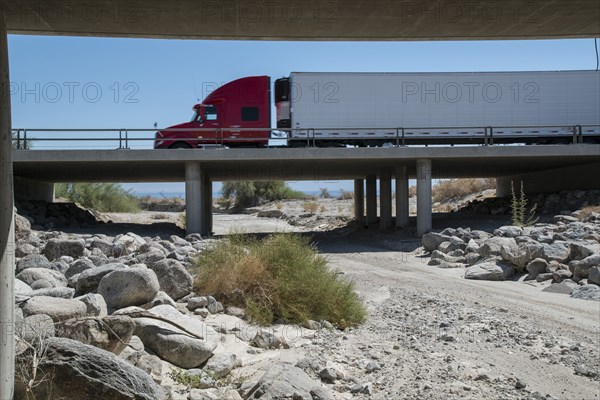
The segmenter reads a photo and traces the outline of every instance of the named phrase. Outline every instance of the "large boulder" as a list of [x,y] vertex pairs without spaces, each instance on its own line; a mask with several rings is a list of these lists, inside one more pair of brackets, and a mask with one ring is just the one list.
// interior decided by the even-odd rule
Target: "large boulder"
[[138,254],[136,258],[139,263],[143,263],[147,265],[150,265],[161,260],[166,258],[166,256],[159,248],[153,247],[146,252]]
[[[39,384],[33,388],[33,396],[40,399],[88,399],[119,400],[157,400],[164,399],[164,394],[149,375],[109,352],[77,341],[65,338],[50,338],[45,341],[47,347],[46,356],[40,359],[38,375],[45,377]],[[26,398],[23,392],[24,382],[16,382],[17,398]]]
[[227,353],[219,353],[221,354],[216,354],[212,357],[208,361],[204,368],[204,371],[208,372],[210,376],[215,379],[219,379],[224,377],[229,374],[232,369],[239,365],[239,362],[235,354]]
[[481,280],[500,281],[505,279],[505,271],[501,266],[494,262],[487,262],[485,263],[477,264],[470,267],[466,269],[465,276],[466,279]]
[[19,260],[16,264],[15,273],[18,274],[26,269],[33,268],[50,268],[51,264],[47,258],[43,255],[39,254],[31,254],[25,256]]
[[17,241],[22,241],[27,240],[31,233],[31,224],[28,219],[16,213],[15,214],[15,233]]
[[542,246],[539,257],[543,258],[549,262],[554,260],[560,263],[564,263],[569,261],[571,251],[569,243],[561,241],[556,241],[550,244],[544,243]]
[[67,282],[65,278],[60,272],[45,268],[27,268],[21,272],[16,275],[16,278],[22,281],[31,286],[35,282],[43,280],[49,283],[48,287],[62,287],[66,286]]
[[539,274],[546,273],[548,267],[548,263],[545,259],[541,258],[537,258],[527,264],[526,269],[528,273],[526,280],[535,280]]
[[492,256],[500,256],[502,247],[512,248],[516,248],[517,246],[516,240],[512,238],[498,237],[492,237],[487,239],[482,243],[477,251],[482,258],[486,258]]
[[595,250],[593,246],[585,243],[575,242],[569,242],[570,252],[570,256],[571,260],[581,260],[586,258],[594,254],[594,250]]
[[44,255],[50,260],[54,260],[58,259],[62,256],[70,256],[74,258],[78,258],[84,256],[85,246],[85,241],[79,239],[75,240],[65,239],[50,239],[47,243],[43,251]]
[[87,293],[96,291],[99,284],[104,276],[116,270],[127,269],[126,265],[118,263],[114,263],[112,264],[107,264],[99,267],[88,269],[79,274],[76,284],[76,289],[75,296],[80,296]]
[[159,291],[159,283],[156,274],[151,269],[132,268],[128,269],[118,269],[107,274],[100,281],[97,291],[105,300],[109,308],[117,309],[145,304],[153,299]]
[[442,234],[433,232],[422,235],[422,244],[425,251],[430,252],[437,249],[441,243],[447,241],[451,241],[452,237],[447,235]]
[[571,261],[569,264],[569,268],[573,273],[576,276],[580,278],[588,278],[589,273],[591,268],[595,267],[600,266],[600,254],[594,254],[582,260]]
[[124,235],[117,236],[114,241],[114,245],[121,246],[124,248],[124,254],[130,254],[136,252],[142,246],[146,244],[146,241],[141,237],[134,233],[130,232]]
[[79,274],[87,270],[96,267],[91,260],[85,257],[83,257],[73,262],[65,272],[65,277],[68,279],[77,274]]
[[279,399],[314,400],[311,391],[321,390],[321,383],[314,381],[301,369],[290,364],[284,363],[283,364],[275,363],[270,366],[258,383],[251,388],[249,392],[244,394],[244,398],[272,400]]
[[161,319],[144,317],[135,319],[136,326],[135,335],[139,337],[145,345],[163,359],[179,367],[188,369],[197,367],[207,361],[211,356],[218,343],[216,331],[198,319],[182,314],[176,309],[168,305],[161,305],[146,311]]
[[191,293],[193,289],[193,278],[179,261],[172,259],[163,259],[149,265],[149,268],[155,272],[160,285],[160,289],[169,295],[173,299],[176,301]]
[[28,296],[29,295],[33,292],[32,288],[27,284],[24,282],[20,280],[15,278],[15,282],[14,286],[15,294],[20,295]]
[[82,302],[77,300],[43,296],[37,296],[29,299],[21,304],[24,316],[41,314],[45,314],[51,317],[53,321],[58,322],[73,318],[82,317],[87,316],[87,306]]
[[516,247],[511,245],[507,246],[505,245],[501,246],[500,253],[502,258],[506,261],[516,266],[519,270],[523,270],[529,262],[539,257],[541,253],[542,245],[536,242],[521,242]]
[[523,235],[523,229],[522,227],[514,226],[503,226],[499,228],[495,230],[494,229],[493,235],[496,236],[515,238],[519,236]]
[[69,319],[57,325],[57,336],[63,337],[75,340],[97,347],[115,354],[119,355],[127,345],[133,334],[135,327],[134,321],[129,316],[106,316],[102,317],[77,319]]
[[592,284],[600,285],[600,266],[598,266],[590,269],[588,273],[588,279],[589,283],[594,283]]

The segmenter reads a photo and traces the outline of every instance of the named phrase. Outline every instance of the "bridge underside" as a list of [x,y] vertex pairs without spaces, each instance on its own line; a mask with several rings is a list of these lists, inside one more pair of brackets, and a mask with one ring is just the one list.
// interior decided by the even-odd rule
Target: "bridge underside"
[[108,0],[89,2],[75,2],[71,0],[3,0],[2,7],[6,14],[9,33],[53,35],[195,39],[294,40],[454,40],[563,38],[600,37],[600,2],[593,0],[498,1],[494,0],[429,0],[425,1],[403,0],[354,0],[249,2],[244,0],[210,1],[182,0],[150,0],[138,1]]

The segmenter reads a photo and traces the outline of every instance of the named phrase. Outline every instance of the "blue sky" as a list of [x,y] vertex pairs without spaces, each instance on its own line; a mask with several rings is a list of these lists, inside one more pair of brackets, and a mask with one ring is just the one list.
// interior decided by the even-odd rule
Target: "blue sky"
[[[13,115],[13,128],[152,128],[155,121],[161,128],[190,119],[192,106],[207,95],[207,88],[245,76],[266,75],[276,78],[289,75],[290,71],[350,71],[363,72],[507,71],[596,69],[596,57],[593,39],[565,40],[439,42],[271,42],[249,41],[202,41],[89,38],[10,35],[9,42]],[[128,184],[126,186],[140,192],[182,192],[183,184]],[[320,187],[352,190],[351,182],[298,182],[291,185],[302,190],[316,190]],[[151,147],[150,142],[138,146]]]

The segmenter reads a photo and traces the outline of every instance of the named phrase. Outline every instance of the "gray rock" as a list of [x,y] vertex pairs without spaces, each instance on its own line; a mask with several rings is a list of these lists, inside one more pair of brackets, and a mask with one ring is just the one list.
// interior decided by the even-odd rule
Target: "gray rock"
[[493,262],[486,262],[488,263],[477,264],[470,267],[466,269],[465,276],[466,279],[482,280],[486,280],[497,281],[504,280],[504,270],[500,266]]
[[15,253],[16,257],[21,257],[19,258],[25,257],[29,255],[35,254],[39,254],[39,249],[33,245],[29,243],[17,243]]
[[571,251],[568,243],[565,242],[556,241],[548,245],[547,243],[543,244],[539,257],[543,258],[550,262],[550,261],[554,260],[560,263],[564,263],[568,261],[570,256]]
[[309,391],[312,396],[313,400],[333,400],[333,397],[326,391],[322,388],[315,388]]
[[166,256],[163,252],[156,248],[152,248],[151,250],[145,253],[139,254],[136,258],[139,263],[143,263],[147,265],[151,265],[151,264],[159,261],[166,258]]
[[321,387],[319,383],[314,381],[301,369],[290,364],[273,364],[265,373],[258,383],[247,393],[242,397],[256,399],[275,399],[314,400],[310,392]]
[[49,288],[34,290],[28,295],[32,297],[39,296],[44,296],[61,298],[66,299],[72,299],[74,294],[74,289],[66,287],[60,287],[56,288]]
[[213,302],[209,304],[208,304],[206,308],[212,314],[222,313],[224,310],[224,306],[219,302]]
[[593,267],[589,270],[588,277],[588,281],[597,285],[600,285],[600,267],[596,266],[598,267]]
[[568,270],[560,269],[552,273],[553,281],[558,283],[563,281],[563,280],[572,278],[572,273]]
[[[46,376],[46,380],[34,388],[34,398],[55,399],[94,399],[101,398],[105,400],[164,400],[164,394],[148,375],[141,370],[120,359],[110,352],[72,340],[64,338],[51,338],[46,340],[47,348],[46,356],[40,360],[39,368],[43,371],[54,371]],[[17,390],[17,398],[25,398],[22,393]],[[17,385],[17,389],[21,389],[23,385]]]
[[580,286],[576,283],[572,281],[568,280],[564,280],[563,282],[550,285],[542,290],[544,292],[564,294],[571,294],[575,289],[579,287]]
[[86,316],[87,312],[87,308],[85,304],[80,301],[72,299],[66,299],[43,296],[36,297],[32,297],[21,305],[22,310],[25,317],[32,315],[45,314],[51,317],[54,322],[58,322],[73,318],[82,317]]
[[25,317],[17,330],[17,335],[23,340],[31,344],[47,338],[55,336],[55,326],[51,317],[44,314],[39,314],[35,315],[32,315]]
[[65,272],[65,277],[68,279],[77,274],[79,274],[87,270],[96,267],[91,260],[85,257],[83,257],[73,262]]
[[124,349],[119,355],[119,357],[131,364],[136,365],[141,357],[146,354],[144,346],[141,340],[136,336],[132,336],[129,341],[127,345]]
[[35,282],[39,280],[44,280],[50,283],[50,287],[61,287],[66,286],[67,282],[64,276],[60,273],[56,271],[45,268],[28,268],[17,274],[16,278],[22,281],[31,286]]
[[31,289],[36,290],[54,288],[56,283],[50,281],[46,279],[39,279],[31,283]]
[[582,260],[570,261],[569,266],[570,270],[572,271],[574,275],[580,278],[587,278],[591,269],[591,268],[600,266],[600,254],[594,254]]
[[102,317],[107,315],[107,305],[104,299],[101,295],[92,293],[87,294],[76,298],[76,299],[82,302],[86,305],[87,309],[87,314],[90,316],[97,316]]
[[439,233],[431,232],[423,235],[422,240],[422,244],[425,251],[431,252],[439,247],[441,243],[447,241],[451,241],[452,237],[447,235],[444,235]]
[[126,254],[126,248],[122,243],[116,244],[97,238],[92,240],[90,244],[90,249],[92,250],[96,249],[100,251],[104,255],[108,257],[118,258],[119,257]]
[[200,296],[198,297],[193,297],[188,300],[187,306],[188,310],[193,311],[197,309],[198,308],[203,308],[207,306],[208,305],[208,301],[206,297]]
[[467,253],[465,257],[466,263],[471,266],[475,264],[479,261],[481,257],[480,256],[477,252],[472,252],[474,253]]
[[193,288],[193,278],[179,261],[172,259],[165,259],[147,265],[155,272],[161,289],[176,301],[192,292]]
[[526,271],[529,273],[525,280],[532,280],[536,279],[539,274],[546,273],[548,265],[548,263],[545,259],[541,258],[537,258],[526,265]]
[[594,248],[591,246],[584,243],[574,242],[569,242],[570,252],[570,256],[571,260],[582,260],[588,257],[594,253]]
[[154,299],[159,290],[159,283],[154,271],[147,269],[139,269],[122,269],[113,271],[104,276],[101,280],[97,289],[98,293],[103,296],[109,308],[117,309],[145,304]]
[[148,309],[161,305],[169,305],[173,307],[177,308],[177,305],[175,301],[163,291],[159,291],[156,295],[151,301],[140,306],[141,308]]
[[85,240],[52,239],[51,239],[47,243],[42,253],[50,260],[54,260],[58,259],[63,255],[70,256],[76,259],[81,257],[84,255],[85,247]]
[[283,337],[280,336],[266,330],[259,330],[251,341],[250,343],[252,346],[264,349],[270,349],[289,348],[289,346]]
[[15,294],[22,295],[28,295],[33,291],[31,287],[27,284],[24,282],[20,280],[15,278]]
[[208,372],[210,376],[216,379],[222,378],[229,374],[232,369],[239,365],[236,355],[228,353],[221,353],[214,355],[209,359],[204,368],[204,371]]
[[541,253],[542,245],[536,242],[521,242],[516,247],[512,246],[501,246],[501,257],[506,261],[516,266],[519,270],[523,270],[526,266],[529,263],[533,260],[540,257]]
[[510,248],[516,248],[517,246],[516,240],[512,238],[496,237],[492,237],[486,240],[479,246],[478,253],[482,258],[486,258],[492,256],[500,256],[502,246]]
[[79,274],[79,276],[76,282],[76,289],[75,296],[80,296],[90,292],[95,292],[100,282],[104,276],[116,270],[126,269],[128,267],[120,263],[114,263],[112,264],[107,264],[94,268],[86,270]]
[[126,316],[107,316],[92,318],[88,317],[83,319],[69,319],[57,325],[57,336],[63,337],[79,341],[119,355],[126,346],[132,336],[135,326],[133,320]]
[[550,263],[548,263],[547,272],[549,272],[553,273],[561,269],[568,270],[569,268],[567,265],[559,263],[560,262],[554,261],[550,261]]
[[23,241],[28,239],[31,233],[31,224],[28,219],[20,215],[15,212],[15,236],[18,241]]
[[26,256],[22,258],[16,263],[15,274],[18,274],[26,269],[33,268],[50,268],[51,264],[47,258],[43,255],[39,254],[32,254]]
[[195,369],[190,369],[186,371],[186,374],[192,377],[196,378],[196,386],[201,389],[216,388],[218,383],[207,373],[201,369],[193,368]]
[[166,305],[160,305],[147,311],[163,319],[161,320],[150,318],[135,318],[136,327],[135,335],[139,337],[147,347],[151,349],[161,358],[181,368],[193,368],[202,364],[212,356],[212,352],[216,348],[218,341],[216,331],[199,320],[182,314],[173,307]]
[[145,372],[149,374],[156,383],[160,385],[162,382],[163,374],[165,363],[158,357],[154,355],[146,354],[142,354],[138,360],[136,366]]
[[381,369],[381,367],[378,363],[374,361],[370,361],[367,365],[366,368],[367,373],[370,373],[375,372]]
[[503,226],[493,231],[493,235],[495,236],[499,236],[513,238],[523,235],[523,229],[522,227],[514,226]]
[[334,368],[324,368],[319,372],[319,376],[324,382],[331,383],[335,383],[336,380],[341,379],[343,378],[343,374],[341,372]]
[[458,250],[463,250],[467,247],[466,243],[459,238],[457,237],[450,237],[452,238],[448,241],[443,242],[438,246],[438,250],[446,254]]
[[592,284],[586,284],[588,285],[581,286],[577,288],[571,293],[571,297],[578,299],[589,300],[600,301],[600,287],[596,285]]

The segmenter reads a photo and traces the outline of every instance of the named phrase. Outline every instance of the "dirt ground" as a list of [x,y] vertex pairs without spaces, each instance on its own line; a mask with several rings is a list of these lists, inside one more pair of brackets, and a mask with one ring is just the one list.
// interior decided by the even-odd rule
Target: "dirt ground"
[[[571,299],[568,295],[541,292],[547,284],[518,280],[499,282],[465,280],[463,269],[440,269],[426,264],[428,260],[419,250],[420,243],[409,228],[402,232],[380,232],[376,226],[369,229],[327,228],[327,223],[291,226],[285,219],[261,218],[254,215],[214,214],[215,234],[219,236],[235,231],[254,233],[298,231],[311,233],[319,249],[346,278],[354,281],[369,310],[368,322],[358,328],[344,332],[319,331],[313,340],[301,347],[294,358],[309,358],[342,371],[346,377],[333,385],[335,398],[410,399],[548,399],[588,400],[600,398],[600,302]],[[178,231],[172,224],[180,219],[178,213],[145,213],[132,215],[110,215],[118,228],[128,227],[146,232],[166,227]],[[504,218],[485,217],[467,220],[440,215],[434,218],[434,228],[465,226],[489,231],[508,223]],[[371,394],[349,394],[349,388],[354,382],[367,385]],[[324,207],[337,212],[338,206],[346,214],[352,213],[347,203]],[[299,204],[290,204],[281,211],[290,212]],[[140,222],[155,224],[141,227]]]

